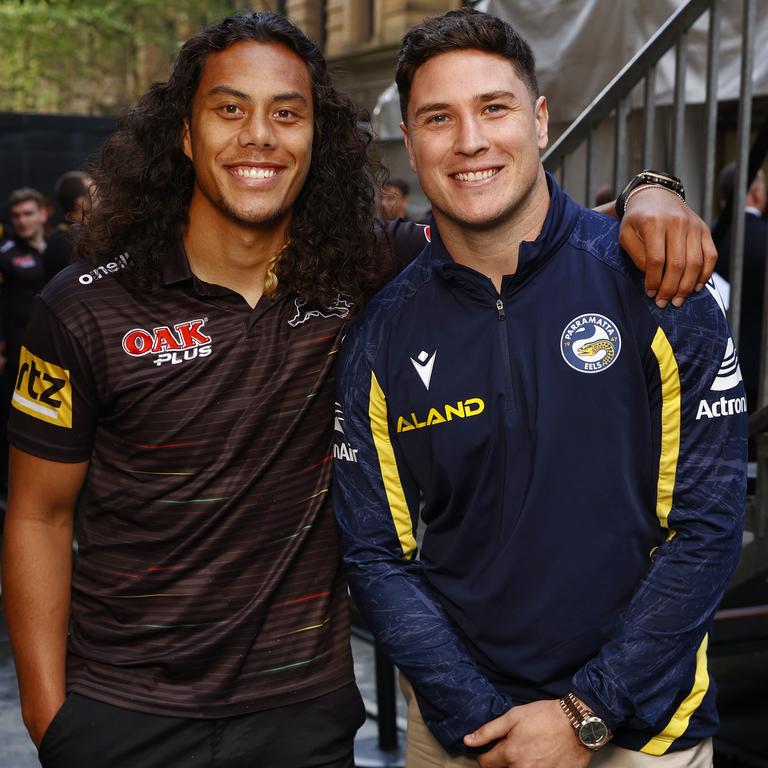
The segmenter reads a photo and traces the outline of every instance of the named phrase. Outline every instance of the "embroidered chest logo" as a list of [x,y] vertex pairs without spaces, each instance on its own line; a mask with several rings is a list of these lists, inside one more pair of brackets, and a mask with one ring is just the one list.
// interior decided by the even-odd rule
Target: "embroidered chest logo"
[[306,322],[311,318],[316,317],[329,318],[333,317],[346,318],[349,314],[353,304],[342,296],[338,296],[336,301],[333,305],[326,307],[304,309],[307,303],[305,299],[299,297],[295,299],[295,307],[294,314],[288,322],[291,327],[296,327]]
[[425,387],[428,391],[436,357],[436,349],[431,355],[424,351],[420,352],[416,359],[410,358],[411,362]]
[[174,365],[200,357],[208,357],[212,351],[212,338],[202,329],[209,318],[204,318],[180,323],[173,326],[162,326],[154,328],[150,331],[139,328],[132,329],[123,336],[122,343],[123,350],[132,357],[140,357],[151,354],[155,356],[153,362],[157,367],[167,363]]
[[576,317],[566,325],[561,336],[560,346],[562,357],[571,368],[582,373],[599,373],[604,371],[616,362],[621,352],[621,336],[615,323],[605,316],[594,313],[586,313]]

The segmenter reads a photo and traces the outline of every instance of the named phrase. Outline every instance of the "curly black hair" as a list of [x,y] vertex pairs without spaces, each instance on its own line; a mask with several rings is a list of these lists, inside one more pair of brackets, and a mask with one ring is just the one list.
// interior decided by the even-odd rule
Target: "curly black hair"
[[342,293],[358,306],[382,284],[382,265],[376,256],[373,231],[374,197],[372,182],[382,176],[370,151],[371,135],[361,127],[361,116],[349,99],[336,90],[319,48],[299,29],[283,16],[266,11],[232,15],[202,31],[182,45],[167,83],[154,83],[146,94],[122,117],[114,134],[108,139],[90,170],[98,189],[99,203],[89,215],[76,245],[78,254],[91,263],[99,263],[127,250],[133,267],[124,278],[143,288],[158,283],[164,255],[179,247],[195,182],[194,166],[182,151],[183,126],[191,113],[192,103],[208,53],[224,50],[240,40],[282,44],[302,58],[309,71],[313,96],[314,134],[310,171],[294,206],[287,242],[273,268],[279,291],[298,294],[313,304],[329,305]]

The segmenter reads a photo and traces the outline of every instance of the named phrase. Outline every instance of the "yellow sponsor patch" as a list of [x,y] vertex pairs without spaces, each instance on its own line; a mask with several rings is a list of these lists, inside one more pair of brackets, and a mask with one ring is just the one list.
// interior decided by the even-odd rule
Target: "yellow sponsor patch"
[[68,370],[44,360],[30,353],[25,347],[21,348],[18,374],[12,399],[12,406],[28,415],[51,424],[72,429],[72,393],[70,375]]

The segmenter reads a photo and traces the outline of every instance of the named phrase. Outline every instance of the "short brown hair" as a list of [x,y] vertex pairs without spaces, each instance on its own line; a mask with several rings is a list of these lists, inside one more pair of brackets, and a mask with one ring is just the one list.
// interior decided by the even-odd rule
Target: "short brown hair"
[[22,187],[11,192],[8,201],[9,208],[25,202],[32,201],[37,203],[38,207],[43,208],[47,206],[47,201],[43,194],[34,188],[28,187]]
[[397,64],[396,78],[399,94],[402,119],[406,122],[406,113],[413,79],[418,68],[431,58],[451,51],[474,49],[500,55],[509,60],[518,76],[524,83],[535,100],[540,95],[535,72],[535,57],[529,45],[510,24],[494,16],[466,7],[426,19],[420,24],[412,28],[403,38]]

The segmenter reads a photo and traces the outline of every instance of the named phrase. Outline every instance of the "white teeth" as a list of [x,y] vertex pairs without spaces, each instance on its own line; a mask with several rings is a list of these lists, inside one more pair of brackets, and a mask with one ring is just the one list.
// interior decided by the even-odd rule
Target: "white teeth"
[[234,172],[238,176],[257,179],[271,178],[277,175],[277,171],[273,169],[250,167],[237,167]]
[[498,169],[489,169],[484,171],[461,173],[454,174],[454,178],[460,181],[471,181],[484,180],[490,178],[498,173]]

